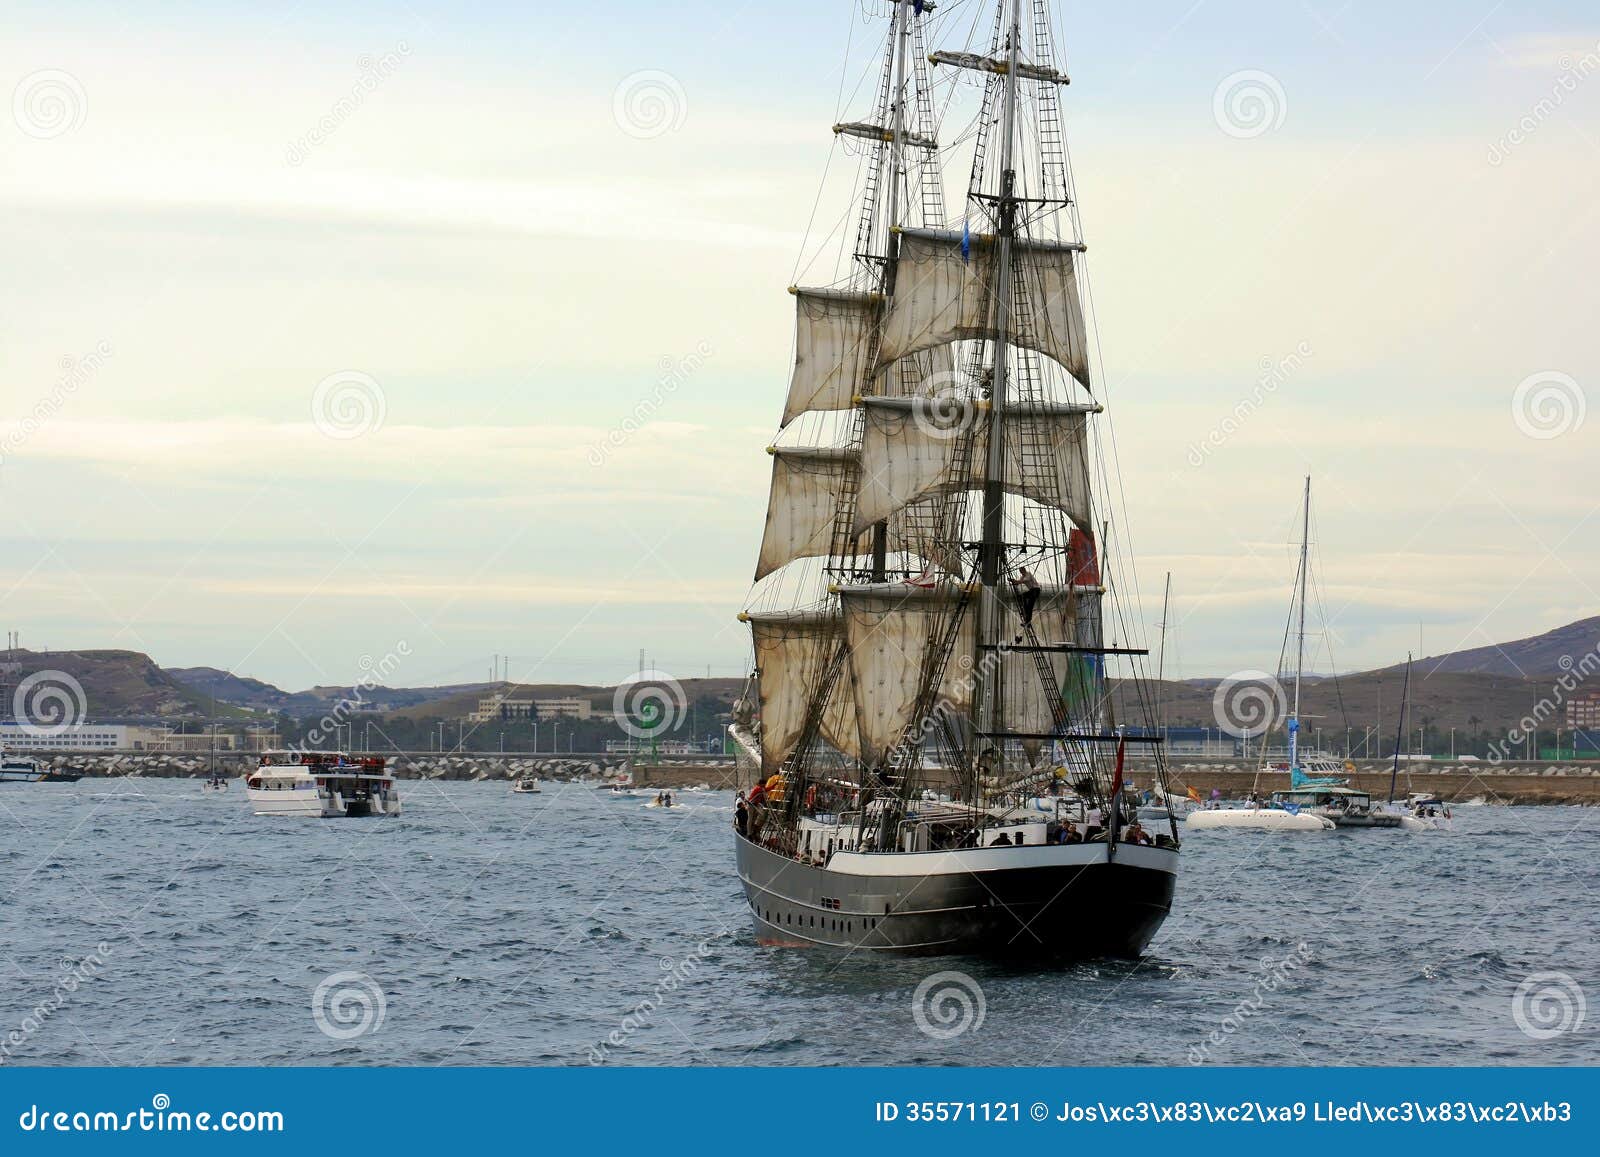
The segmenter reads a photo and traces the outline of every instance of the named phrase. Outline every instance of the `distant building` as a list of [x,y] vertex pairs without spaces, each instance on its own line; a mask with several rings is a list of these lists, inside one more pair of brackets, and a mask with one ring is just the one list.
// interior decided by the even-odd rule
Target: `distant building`
[[553,698],[533,700],[538,718],[554,718],[559,717],[581,719],[591,719],[594,713],[590,700],[576,697]]
[[1577,691],[1566,703],[1566,727],[1574,729],[1600,729],[1600,689],[1591,689]]
[[533,700],[529,698],[511,698],[501,694],[480,699],[476,710],[468,716],[469,722],[484,723],[506,720],[526,720],[534,717],[533,710]]
[[120,749],[131,749],[131,733],[149,730],[125,725],[79,724],[66,727],[58,732],[53,729],[25,727],[17,721],[0,721],[0,744],[8,751],[40,750],[61,751],[108,751]]
[[477,709],[467,717],[473,723],[560,718],[590,719],[595,712],[589,700],[577,697],[536,699],[532,698],[515,698],[501,695],[480,698]]
[[234,735],[218,731],[214,738],[210,732],[183,735],[168,727],[133,724],[109,724],[81,723],[61,729],[27,728],[15,721],[2,721],[0,725],[0,745],[12,751],[141,751],[202,752],[211,750],[214,742],[217,751],[236,750],[236,741]]

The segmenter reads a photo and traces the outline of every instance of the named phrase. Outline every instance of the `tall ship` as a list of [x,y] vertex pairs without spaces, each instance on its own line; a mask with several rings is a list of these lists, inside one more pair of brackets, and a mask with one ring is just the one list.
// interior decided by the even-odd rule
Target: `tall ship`
[[[868,107],[834,126],[837,150],[857,160],[855,195],[843,225],[803,264],[810,275],[834,251],[833,273],[792,288],[796,314],[794,366],[772,455],[771,493],[751,601],[741,616],[752,631],[756,675],[729,728],[749,791],[735,815],[737,866],[760,943],[906,952],[1079,958],[1139,956],[1170,912],[1179,860],[1178,829],[1170,817],[1154,832],[1140,825],[1129,783],[1130,749],[1165,794],[1168,776],[1138,646],[1116,645],[1141,633],[1129,606],[1136,593],[1116,529],[1114,463],[1091,354],[1082,234],[1063,130],[1061,69],[1047,0],[952,5],[948,14],[926,0],[874,4],[881,38],[862,85]],[[945,208],[945,172],[967,173],[961,207]]]

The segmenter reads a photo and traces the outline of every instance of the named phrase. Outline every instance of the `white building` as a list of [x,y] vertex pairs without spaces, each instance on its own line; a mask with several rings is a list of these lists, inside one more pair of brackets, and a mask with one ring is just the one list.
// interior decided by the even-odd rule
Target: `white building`
[[15,721],[0,721],[0,745],[9,751],[43,750],[54,751],[108,751],[131,748],[131,732],[150,730],[119,724],[75,724],[57,732],[53,729],[25,727]]

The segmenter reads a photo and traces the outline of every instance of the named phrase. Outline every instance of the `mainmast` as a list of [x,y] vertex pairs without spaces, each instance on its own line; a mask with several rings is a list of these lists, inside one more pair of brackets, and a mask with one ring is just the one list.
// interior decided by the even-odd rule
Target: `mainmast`
[[[891,106],[891,138],[887,163],[889,170],[887,205],[887,224],[886,259],[882,280],[882,292],[885,298],[893,297],[900,244],[901,211],[900,202],[906,180],[905,147],[906,64],[911,30],[906,10],[911,0],[896,0],[894,20],[891,34],[894,54]],[[872,528],[871,561],[872,581],[881,583],[886,579],[888,544],[888,520],[880,520]]]
[[[991,333],[993,364],[979,562],[980,599],[977,638],[978,650],[976,670],[985,671],[981,659],[995,654],[1000,620],[999,589],[1004,575],[1005,419],[1008,379],[1008,335],[1010,327],[1012,252],[1016,221],[1015,172],[1014,162],[1020,41],[1020,0],[1011,0],[1002,122],[1001,180],[998,203],[993,326]],[[987,736],[1004,747],[1000,664],[994,664],[994,672],[985,678],[980,741]]]
[[1298,769],[1298,736],[1306,633],[1305,629],[1309,542],[1309,515],[1311,479],[1308,475],[1305,481],[1303,513],[1303,528],[1299,567],[1297,651],[1292,714],[1288,724],[1289,760],[1292,776]]

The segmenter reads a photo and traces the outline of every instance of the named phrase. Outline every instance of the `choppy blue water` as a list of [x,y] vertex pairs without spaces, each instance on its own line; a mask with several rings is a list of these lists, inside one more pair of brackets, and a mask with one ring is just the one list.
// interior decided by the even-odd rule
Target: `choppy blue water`
[[1600,1064],[1600,886],[1600,808],[1457,808],[1454,833],[1198,833],[1187,841],[1176,909],[1144,961],[1029,970],[955,959],[932,960],[759,948],[753,941],[731,859],[729,795],[683,794],[689,809],[665,813],[577,786],[548,785],[542,796],[512,796],[503,784],[405,783],[405,815],[391,820],[312,821],[253,818],[241,791],[204,793],[197,781],[126,780],[0,787],[0,1054],[17,1064],[991,1064]]

